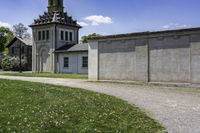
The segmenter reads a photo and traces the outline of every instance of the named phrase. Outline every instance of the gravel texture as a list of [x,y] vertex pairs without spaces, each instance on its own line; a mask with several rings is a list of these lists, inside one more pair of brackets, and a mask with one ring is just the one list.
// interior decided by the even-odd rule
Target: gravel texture
[[46,78],[19,77],[9,76],[0,76],[0,78],[4,79],[19,80],[37,82],[52,84],[57,85],[82,88],[93,91],[103,93],[117,97],[127,101],[132,104],[135,104],[148,113],[148,115],[157,120],[166,128],[169,133],[200,133],[200,89],[190,88],[171,87],[157,86],[138,85],[128,84],[116,83],[94,82],[89,82],[85,80],[60,79]]

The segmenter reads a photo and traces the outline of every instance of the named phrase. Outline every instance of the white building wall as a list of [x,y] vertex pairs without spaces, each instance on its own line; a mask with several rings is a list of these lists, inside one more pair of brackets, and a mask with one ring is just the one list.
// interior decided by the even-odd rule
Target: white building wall
[[88,52],[89,58],[88,56],[89,61],[88,63],[89,67],[88,74],[89,80],[95,80],[93,81],[98,80],[99,80],[99,57],[98,46],[98,42],[90,42],[88,48]]
[[[84,56],[88,57],[88,52],[72,52],[70,53],[60,53],[58,54],[57,69],[57,73],[68,73],[83,74],[87,74],[88,72],[88,68],[84,67],[82,67],[82,57],[86,57]],[[69,58],[69,67],[65,68],[64,65],[64,58],[67,57]]]

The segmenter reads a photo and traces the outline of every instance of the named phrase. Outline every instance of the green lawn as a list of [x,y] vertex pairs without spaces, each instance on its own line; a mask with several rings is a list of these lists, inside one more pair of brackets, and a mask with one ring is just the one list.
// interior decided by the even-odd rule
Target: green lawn
[[163,132],[164,128],[158,123],[154,120],[150,118],[143,112],[138,108],[114,97],[109,96],[84,90],[80,89],[35,83],[19,81],[15,81],[5,80],[0,79],[0,133],[14,132],[23,133],[21,132],[52,133],[122,133],[150,133]]
[[85,74],[60,74],[46,73],[21,73],[15,72],[17,73],[0,73],[0,75],[11,76],[17,76],[32,77],[42,77],[57,78],[61,78],[76,79],[86,79],[89,77]]

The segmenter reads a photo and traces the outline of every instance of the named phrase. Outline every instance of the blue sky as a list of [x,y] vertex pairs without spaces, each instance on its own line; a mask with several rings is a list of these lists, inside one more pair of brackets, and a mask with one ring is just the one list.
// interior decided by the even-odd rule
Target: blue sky
[[[92,33],[96,33],[104,35],[125,33],[134,32],[147,31],[164,30],[178,28],[200,27],[200,1],[198,0],[65,0],[65,10],[75,19],[84,26],[80,31],[80,36]],[[27,25],[31,24],[35,18],[38,18],[38,15],[43,13],[46,9],[48,0],[1,0],[0,9],[0,25],[13,25],[21,22]],[[31,32],[31,30],[28,31]]]

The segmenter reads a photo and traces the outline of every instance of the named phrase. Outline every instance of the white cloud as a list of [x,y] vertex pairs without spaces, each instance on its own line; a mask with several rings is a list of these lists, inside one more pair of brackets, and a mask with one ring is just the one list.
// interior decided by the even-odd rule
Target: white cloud
[[192,27],[190,25],[182,24],[175,23],[172,23],[162,26],[162,29],[176,29],[187,28]]
[[101,24],[112,24],[113,22],[113,21],[110,17],[106,16],[98,15],[93,15],[85,17],[85,20],[90,22],[93,26],[97,26]]
[[78,22],[78,24],[84,27],[90,25],[88,23],[84,22]]
[[0,21],[0,27],[4,27],[11,28],[13,27],[8,23]]

